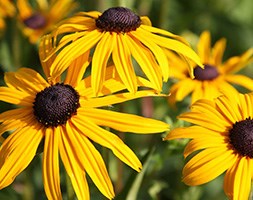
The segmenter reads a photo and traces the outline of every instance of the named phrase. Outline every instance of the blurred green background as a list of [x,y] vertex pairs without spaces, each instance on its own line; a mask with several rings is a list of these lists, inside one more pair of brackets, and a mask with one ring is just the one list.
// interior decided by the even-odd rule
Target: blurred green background
[[[198,39],[199,34],[205,30],[210,30],[213,43],[222,37],[227,38],[227,47],[225,52],[224,59],[236,55],[240,55],[249,48],[253,46],[253,0],[247,0],[136,0],[75,0],[80,4],[75,11],[86,11],[97,10],[102,12],[109,7],[118,6],[122,6],[130,8],[140,15],[146,15],[151,19],[153,26],[165,29],[175,34],[182,35],[190,42],[194,45]],[[115,158],[110,151],[97,146],[106,161],[110,175],[115,187],[116,195],[116,200],[214,200],[222,200],[226,199],[223,190],[223,176],[221,176],[210,183],[195,187],[187,187],[181,180],[181,172],[185,162],[183,155],[183,149],[187,141],[181,140],[166,142],[162,141],[163,134],[149,135],[141,135],[117,133],[125,142],[138,156],[143,164],[143,168],[142,172],[138,174]],[[5,31],[1,33],[0,40],[0,82],[3,86],[3,74],[7,71],[14,71],[20,67],[29,67],[41,72],[41,68],[38,56],[38,44],[32,45],[19,29],[15,18],[6,18],[7,26]],[[19,199],[30,200],[34,199],[39,200],[46,199],[44,192],[41,171],[41,155],[38,155],[24,172],[18,176],[12,185],[0,191],[0,200],[14,200]],[[177,120],[176,116],[188,109],[188,99],[178,104],[178,110],[173,110],[167,103],[166,98],[159,97],[154,99],[141,99],[128,102],[119,106],[115,106],[111,109],[142,115],[149,111],[151,112],[153,118],[165,121],[171,125],[171,129],[176,127],[186,125],[182,122]],[[61,173],[62,191],[65,199],[75,199],[73,192],[62,167]],[[89,183],[91,199],[96,200],[105,199],[96,188],[89,178]],[[1,112],[11,108],[10,105],[0,102],[0,108]],[[242,72],[253,77],[252,68],[252,64],[247,68]],[[151,107],[145,107],[146,103],[151,101]],[[169,84],[165,84],[165,91],[168,91]]]

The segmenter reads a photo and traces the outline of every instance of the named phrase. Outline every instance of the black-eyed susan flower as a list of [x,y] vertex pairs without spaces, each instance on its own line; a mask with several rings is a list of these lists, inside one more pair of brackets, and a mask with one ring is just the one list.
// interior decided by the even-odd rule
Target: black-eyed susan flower
[[229,199],[238,200],[249,199],[250,194],[253,170],[253,93],[243,95],[236,92],[236,90],[231,90],[229,95],[223,95],[212,101],[205,99],[196,101],[191,107],[191,111],[180,115],[179,118],[195,125],[182,128],[177,128],[171,131],[165,138],[165,140],[170,140],[182,138],[187,138],[191,139],[185,148],[184,153],[185,157],[192,156],[183,169],[183,180],[187,185],[194,186],[206,183],[214,179],[225,172],[224,183],[224,190]]
[[[70,178],[78,199],[89,199],[89,191],[86,179],[86,173],[87,173],[103,195],[110,199],[114,198],[114,190],[102,157],[99,152],[92,143],[92,141],[112,150],[112,151],[118,158],[137,171],[142,167],[140,161],[130,148],[116,135],[102,127],[109,127],[116,130],[127,132],[141,133],[141,134],[162,132],[168,129],[168,124],[157,120],[142,117],[131,114],[120,113],[115,111],[103,109],[107,106],[140,97],[154,95],[154,90],[146,90],[138,91],[134,94],[127,92],[120,92],[126,88],[119,78],[113,66],[108,68],[108,72],[106,75],[104,86],[98,96],[94,97],[90,83],[90,77],[81,80],[83,74],[82,67],[84,69],[82,57],[78,57],[70,66],[65,80],[61,82],[59,77],[52,77],[47,81],[38,73],[31,69],[27,68],[22,68],[15,72],[6,72],[5,79],[6,86],[0,87],[0,100],[19,106],[18,108],[4,112],[0,114],[0,136],[5,132],[12,130],[13,131],[4,141],[0,148],[0,189],[4,188],[13,182],[17,175],[21,173],[29,164],[35,155],[39,144],[44,140],[43,163],[43,177],[45,192],[49,199],[62,199],[60,187],[59,164],[60,158]],[[42,42],[40,46],[40,56],[42,60],[46,54],[44,47],[51,48],[50,44]],[[48,75],[48,67],[53,60],[49,60],[48,63],[43,64],[46,76]],[[138,78],[138,85],[148,85],[149,83],[141,78]]]
[[92,48],[92,55],[91,82],[95,95],[99,92],[103,86],[107,64],[108,62],[113,61],[119,76],[130,92],[136,92],[137,88],[137,80],[132,58],[139,64],[140,68],[145,76],[159,93],[161,90],[163,81],[167,81],[169,76],[169,64],[163,49],[169,49],[174,51],[184,58],[191,60],[201,66],[199,58],[193,50],[188,45],[182,37],[175,35],[167,31],[152,27],[148,17],[140,17],[129,9],[122,7],[112,7],[102,13],[96,11],[79,13],[63,22],[52,34],[56,38],[62,38],[56,43],[57,49],[51,54],[58,53],[58,54],[51,68],[51,73],[57,76],[63,72],[75,58],[81,56],[88,57]]
[[74,0],[36,0],[36,4],[33,7],[28,0],[17,0],[18,16],[21,23],[21,27],[24,35],[28,37],[31,43],[36,43],[41,36],[51,31],[58,22],[63,19],[69,14],[73,11],[77,4]]
[[15,14],[16,10],[12,2],[13,1],[7,0],[3,1],[0,1],[0,30],[1,32],[4,28],[5,29],[6,24],[5,23],[5,18],[8,17],[13,17]]
[[183,100],[187,95],[191,94],[191,99],[192,103],[199,99],[212,99],[217,97],[223,93],[220,91],[229,90],[234,87],[230,84],[236,84],[244,87],[252,91],[253,89],[253,80],[247,76],[239,74],[234,74],[243,68],[252,61],[253,55],[253,50],[252,48],[248,50],[241,55],[232,57],[225,61],[222,61],[225,48],[226,44],[226,40],[223,38],[217,41],[211,49],[211,39],[210,32],[204,31],[201,35],[197,46],[197,50],[200,57],[201,61],[206,68],[203,69],[197,66],[193,63],[190,64],[194,69],[194,74],[195,78],[193,79],[189,76],[187,71],[188,69],[187,65],[183,62],[182,62],[181,58],[171,52],[167,51],[166,52],[170,59],[171,63],[171,77],[176,78],[178,81],[170,88],[171,95],[168,100],[173,104],[177,101]]

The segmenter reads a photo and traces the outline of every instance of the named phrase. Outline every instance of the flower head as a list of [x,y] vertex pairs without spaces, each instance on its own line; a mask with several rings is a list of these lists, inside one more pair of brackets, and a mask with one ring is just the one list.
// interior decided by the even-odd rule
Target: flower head
[[253,80],[245,75],[234,74],[251,62],[253,57],[253,50],[252,48],[247,51],[239,56],[235,56],[230,58],[226,61],[222,62],[223,54],[225,49],[226,43],[225,38],[221,39],[214,44],[212,49],[210,45],[211,41],[210,33],[208,31],[204,31],[201,35],[198,45],[198,53],[203,64],[205,68],[203,69],[193,63],[191,64],[194,69],[194,74],[195,78],[193,80],[188,74],[188,67],[185,63],[181,61],[181,58],[171,52],[167,51],[167,55],[169,56],[171,63],[171,76],[179,80],[179,81],[172,86],[170,91],[171,95],[169,98],[170,103],[174,104],[176,101],[180,101],[185,98],[188,94],[192,93],[191,98],[192,103],[199,99],[212,99],[217,97],[221,95],[223,90],[230,90],[234,87],[229,83],[237,84],[246,88],[252,91],[253,89]]
[[10,0],[5,0],[7,1],[0,1],[0,31],[4,29],[6,25],[4,19],[7,17],[13,17],[16,11],[16,10],[13,4]]
[[191,155],[190,159],[186,164],[183,170],[183,181],[188,185],[193,186],[206,183],[216,178],[224,172],[226,172],[224,180],[224,191],[229,198],[235,200],[248,199],[251,187],[253,168],[253,97],[253,93],[243,95],[236,92],[236,90],[232,90],[227,94],[219,97],[213,101],[204,99],[196,101],[191,107],[191,111],[180,115],[179,118],[196,125],[183,128],[177,128],[170,132],[165,138],[165,140],[169,140],[181,138],[187,138],[191,139],[185,148],[184,153],[185,158]]
[[22,30],[24,34],[28,37],[31,43],[36,43],[41,36],[51,31],[57,23],[69,14],[76,7],[76,3],[72,0],[36,0],[37,6],[38,7],[34,8],[30,4],[28,0],[17,0],[17,6],[19,14],[18,14],[20,21],[22,25]]
[[136,92],[137,88],[136,70],[133,65],[132,58],[138,63],[142,72],[144,77],[149,80],[155,89],[160,93],[162,86],[162,82],[168,80],[169,72],[168,61],[163,49],[169,49],[174,51],[186,59],[190,59],[198,65],[202,66],[196,53],[192,50],[184,39],[167,31],[152,27],[149,19],[145,16],[140,17],[128,8],[120,7],[112,7],[102,13],[96,11],[90,12],[81,12],[61,23],[52,34],[56,38],[61,37],[59,41],[55,39],[57,48],[51,54],[57,54],[55,61],[52,65],[51,70],[51,74],[57,75],[62,73],[69,65],[72,60],[80,56],[89,57],[91,48],[94,49],[92,57],[91,80],[91,84],[95,94],[99,92],[103,86],[107,64],[112,60],[115,65],[116,69],[121,79],[130,92]]
[[[155,91],[151,89],[147,90],[138,91],[134,94],[127,92],[122,92],[125,88],[113,66],[108,67],[104,86],[99,94],[95,97],[90,86],[90,77],[82,79],[83,74],[82,67],[83,61],[81,57],[74,61],[68,69],[66,77],[64,81],[60,81],[60,77],[51,77],[52,79],[45,80],[40,74],[31,69],[26,68],[22,68],[15,72],[6,72],[5,79],[6,86],[0,87],[0,100],[19,106],[18,108],[4,112],[0,114],[0,136],[7,131],[14,130],[4,141],[0,149],[0,188],[3,188],[12,183],[16,176],[22,172],[29,164],[35,155],[39,144],[44,140],[43,163],[43,178],[45,191],[48,199],[62,199],[60,187],[59,164],[59,156],[70,178],[78,199],[89,199],[89,191],[85,173],[87,173],[101,192],[110,200],[114,197],[113,187],[102,157],[91,141],[110,149],[118,158],[137,171],[142,167],[140,161],[130,148],[116,135],[102,127],[107,127],[124,132],[131,132],[145,134],[162,132],[168,129],[168,124],[163,122],[134,115],[121,113],[105,109],[102,109],[110,105],[145,96],[155,95]],[[45,59],[46,51],[52,47],[51,44],[42,42],[40,46],[40,55],[41,59]],[[48,75],[48,66],[54,60],[49,60],[43,66],[46,76]],[[138,86],[149,85],[147,81],[138,77]]]

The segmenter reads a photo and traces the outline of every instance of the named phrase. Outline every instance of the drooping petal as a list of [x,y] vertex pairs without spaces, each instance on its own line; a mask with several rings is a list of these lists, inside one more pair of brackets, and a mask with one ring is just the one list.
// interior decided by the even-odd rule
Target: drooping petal
[[130,148],[126,145],[124,143],[119,137],[112,133],[98,126],[92,122],[87,118],[83,116],[82,119],[80,119],[76,117],[72,117],[72,119],[71,119],[75,125],[79,130],[81,132],[95,142],[99,144],[112,150],[113,153],[121,160],[128,165],[134,169],[139,172],[142,167],[141,163],[137,157]]
[[95,48],[92,60],[91,79],[91,84],[94,91],[94,93],[96,96],[101,89],[102,89],[105,78],[106,69],[108,60],[109,59],[114,48],[114,47],[116,40],[116,33],[114,33],[106,32],[101,39]]
[[47,58],[52,50],[53,50],[53,40],[51,35],[49,34],[42,36],[40,40],[39,47],[39,55],[41,62],[42,67],[45,74],[47,78],[50,77],[50,68],[52,64],[55,59],[56,55],[55,54],[50,56],[50,58]]
[[[107,198],[111,199],[114,197],[114,193],[112,184],[106,169],[105,165],[101,156],[95,148],[90,143],[90,141],[83,139],[81,135],[79,134],[86,131],[85,129],[76,129],[76,124],[74,121],[74,124],[70,123],[72,124],[67,123],[66,125],[66,129],[63,129],[62,136],[62,142],[64,143],[65,147],[69,153],[70,156],[74,156],[77,161],[79,166],[83,171],[85,170],[89,175],[95,184],[98,188]],[[72,116],[71,120],[74,118]],[[85,134],[84,137],[86,137]]]
[[[165,54],[161,48],[161,47],[158,46],[154,39],[149,37],[151,35],[152,37],[152,33],[147,35],[148,32],[144,31],[141,31],[141,29],[136,29],[139,31],[131,32],[131,37],[135,40],[139,41],[149,49],[154,55],[161,69],[163,76],[163,80],[166,82],[169,76],[169,73],[168,68],[169,70],[169,65],[168,60]],[[148,36],[145,36],[146,35]]]
[[0,149],[0,187],[1,189],[7,186],[13,182],[17,175],[19,175],[28,165],[32,160],[36,154],[37,148],[43,136],[43,131],[37,126],[32,127],[28,126],[14,132],[5,140]]
[[238,157],[237,162],[234,163],[234,164],[227,172],[224,179],[224,190],[227,196],[235,200],[248,199],[249,197],[251,186],[252,161],[250,158],[244,157]]
[[90,51],[87,51],[87,52],[80,56],[71,63],[67,71],[66,77],[64,81],[65,84],[68,84],[72,86],[72,87],[76,87],[80,82],[82,79],[87,68],[90,63],[89,57]]
[[126,43],[125,38],[129,36],[125,35],[117,34],[116,37],[117,37],[115,47],[112,52],[112,58],[114,62],[116,69],[122,81],[126,86],[126,87],[131,93],[135,93],[137,90],[137,82],[136,77],[132,63],[131,59],[131,55],[130,50]]
[[166,131],[169,129],[169,125],[163,122],[157,120],[141,117],[136,115],[121,113],[101,109],[85,108],[83,109],[79,109],[78,113],[81,115],[86,117],[90,120],[96,124],[100,126],[106,126],[124,132],[145,133],[156,133]]
[[60,128],[59,126],[56,128],[47,128],[45,131],[45,140],[44,144],[43,161],[43,175],[44,189],[48,199],[57,199],[61,200],[62,198],[61,192],[60,189],[60,184],[59,165],[58,146],[59,140]]
[[[134,36],[138,36],[137,37],[140,41],[146,45],[150,43],[147,41],[154,41],[155,44],[160,46],[174,51],[185,57],[189,58],[190,59],[194,62],[201,67],[204,65],[200,62],[199,56],[187,45],[186,45],[183,43],[176,40],[162,37],[161,36],[152,34],[148,32],[143,31],[139,30],[133,33]],[[151,49],[151,50],[153,53],[155,52]],[[149,44],[148,48],[150,46]],[[151,46],[154,47],[154,45]],[[165,65],[168,66],[168,65],[169,64]],[[159,65],[162,66],[164,65]]]
[[185,166],[183,170],[183,181],[188,185],[194,186],[197,185],[203,184],[212,180],[221,174],[233,165],[236,159],[236,157],[233,152],[233,150],[228,150],[225,144],[221,147],[219,147],[206,149],[202,151],[193,157]]
[[[132,55],[137,62],[140,66],[142,70],[147,77],[151,82],[157,90],[157,91],[161,91],[162,83],[162,75],[161,68],[159,68],[159,67],[153,56],[149,50],[137,40],[134,38],[129,37],[125,37],[126,43],[127,43]],[[169,77],[165,77],[166,81],[168,78]],[[170,74],[168,73],[164,73],[168,75]]]
[[74,154],[72,154],[72,150],[67,148],[69,147],[61,136],[60,135],[59,146],[59,150],[61,158],[68,175],[69,176],[78,199],[88,200],[90,199],[89,190],[88,184],[86,179],[85,172],[86,171],[82,170],[77,161],[75,158]]

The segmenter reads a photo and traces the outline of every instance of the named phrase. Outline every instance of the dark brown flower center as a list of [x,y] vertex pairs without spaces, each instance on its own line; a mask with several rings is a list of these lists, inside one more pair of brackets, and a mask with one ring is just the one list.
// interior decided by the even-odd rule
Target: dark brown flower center
[[230,143],[231,143],[233,147],[239,154],[243,156],[247,156],[251,158],[253,158],[253,119],[249,118],[246,118],[245,120],[238,122],[235,123],[232,128],[229,132]]
[[195,79],[202,81],[208,80],[212,80],[219,76],[219,73],[216,68],[210,65],[206,64],[205,64],[203,70],[202,68],[198,66],[194,68],[194,71]]
[[34,14],[28,18],[23,21],[24,24],[28,27],[32,29],[38,29],[43,28],[46,24],[47,23],[46,18],[42,15],[38,13],[36,13]]
[[69,119],[74,115],[76,114],[78,106],[79,107],[80,106],[79,101],[79,95],[76,90],[69,85],[57,83],[57,84],[51,86],[46,88],[42,91],[38,93],[37,94],[35,99],[33,108],[34,110],[34,116],[35,114],[37,120],[41,123],[47,127],[51,126],[52,127],[57,127],[58,125],[62,125],[66,123],[68,119]]
[[141,25],[141,21],[140,17],[130,10],[130,9],[122,7],[113,7],[103,12],[101,16],[100,15],[96,21],[96,26],[103,31],[106,31],[119,33],[123,32],[124,33],[135,30]]

